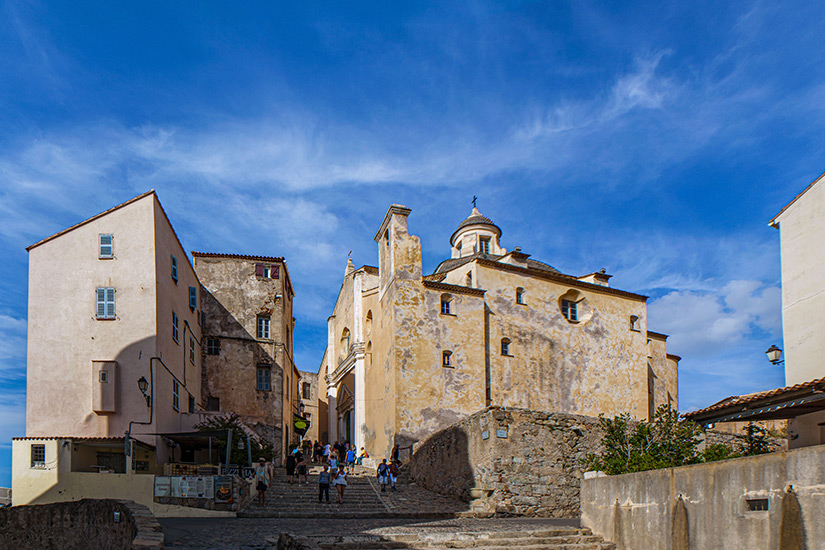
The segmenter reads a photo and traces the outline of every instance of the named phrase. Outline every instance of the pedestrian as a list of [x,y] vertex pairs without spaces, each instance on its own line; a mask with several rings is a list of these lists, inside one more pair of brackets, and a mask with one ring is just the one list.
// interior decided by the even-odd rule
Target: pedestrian
[[304,455],[302,451],[298,450],[295,454],[296,466],[296,473],[299,487],[301,484],[301,476],[305,477],[304,478],[304,482],[308,485],[307,468],[305,461]]
[[388,467],[386,458],[384,458],[381,464],[378,465],[377,472],[378,481],[381,486],[381,492],[385,492],[385,488],[387,483],[388,473],[389,468]]
[[361,465],[363,464],[363,460],[364,458],[368,458],[368,454],[366,452],[364,447],[361,447],[361,450],[359,455],[357,458],[356,463],[357,465]]
[[313,455],[312,460],[316,463],[321,461],[322,453],[322,447],[318,441],[319,440],[315,440],[313,448]]
[[346,465],[348,469],[350,474],[354,474],[354,468],[356,459],[356,455],[354,447],[350,447],[346,454]]
[[339,464],[336,453],[332,452],[330,456],[329,461],[330,472],[334,480],[337,475],[339,468]]
[[255,467],[254,473],[256,481],[256,487],[258,494],[258,506],[263,507],[266,505],[266,492],[272,480],[272,472],[270,466],[266,461],[264,457],[261,457],[258,464]]
[[331,444],[327,443],[323,446],[322,456],[323,458],[323,462],[327,462],[329,458],[331,451],[330,445]]
[[328,470],[328,465],[323,465],[323,471],[319,473],[318,478],[318,488],[319,486],[318,502],[321,503],[324,496],[325,496],[327,505],[329,502],[330,474]]
[[296,456],[294,452],[290,452],[286,459],[286,473],[290,484],[292,484],[293,478],[295,474],[295,470],[297,463]]
[[337,489],[339,500],[339,504],[343,504],[344,490],[347,486],[346,473],[342,467],[339,471],[337,476],[333,482]]
[[391,490],[396,491],[396,482],[399,471],[397,462],[390,462],[388,469],[390,486]]
[[399,462],[399,451],[400,453],[399,447],[396,443],[392,448],[391,453],[391,462]]

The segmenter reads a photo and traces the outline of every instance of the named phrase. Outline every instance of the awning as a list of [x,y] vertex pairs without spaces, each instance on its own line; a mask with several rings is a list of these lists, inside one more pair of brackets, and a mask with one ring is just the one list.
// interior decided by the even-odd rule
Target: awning
[[226,438],[229,430],[210,430],[208,431],[180,432],[174,433],[142,434],[138,435],[155,435],[164,437],[173,441],[182,447],[189,449],[206,449],[210,448],[210,439],[215,440],[219,438]]

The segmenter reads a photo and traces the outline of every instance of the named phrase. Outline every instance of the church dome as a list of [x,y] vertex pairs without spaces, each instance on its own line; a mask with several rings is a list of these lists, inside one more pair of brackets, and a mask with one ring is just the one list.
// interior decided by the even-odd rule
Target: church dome
[[502,231],[492,220],[482,215],[476,207],[473,207],[472,214],[461,222],[450,238],[450,242],[451,246],[455,246],[456,238],[467,230],[472,226],[473,228],[488,231],[495,234],[497,238],[500,238]]

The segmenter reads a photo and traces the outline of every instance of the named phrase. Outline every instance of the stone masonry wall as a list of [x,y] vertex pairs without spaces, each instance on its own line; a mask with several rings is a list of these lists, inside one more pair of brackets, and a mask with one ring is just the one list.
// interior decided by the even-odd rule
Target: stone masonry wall
[[558,413],[532,411],[521,409],[491,407],[435,434],[416,447],[409,466],[411,475],[419,486],[468,501],[472,487],[493,491],[487,499],[497,514],[570,518],[579,517],[579,492],[584,470],[583,460],[588,454],[600,452],[602,434],[596,418]]
[[[120,501],[104,499],[84,499],[77,501],[16,507],[0,509],[0,548],[36,548],[40,550],[135,550],[163,549],[164,537],[160,526],[147,508],[131,501]],[[120,520],[115,523],[114,512],[119,512]]]
[[[603,432],[598,426],[598,418],[560,413],[532,411],[524,409],[489,407],[431,436],[415,448],[411,461],[406,469],[418,485],[439,493],[469,501],[471,488],[493,491],[484,503],[498,515],[516,515],[570,518],[580,517],[580,488],[585,468],[583,461],[589,453],[601,453]],[[740,436],[708,430],[705,436],[707,444],[724,443],[739,452],[744,438]],[[783,440],[771,440],[771,450],[782,450]]]

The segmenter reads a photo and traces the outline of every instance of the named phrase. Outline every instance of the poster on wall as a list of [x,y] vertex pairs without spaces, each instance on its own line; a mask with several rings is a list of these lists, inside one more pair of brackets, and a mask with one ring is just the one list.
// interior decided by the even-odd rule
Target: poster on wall
[[216,476],[214,483],[214,499],[216,503],[233,503],[233,497],[232,476]]
[[171,491],[171,481],[170,477],[166,476],[155,476],[154,492],[154,496],[159,497],[165,497],[172,496]]
[[179,484],[180,497],[185,498],[205,498],[212,499],[214,494],[213,478],[210,476],[205,477],[199,476],[181,476]]

